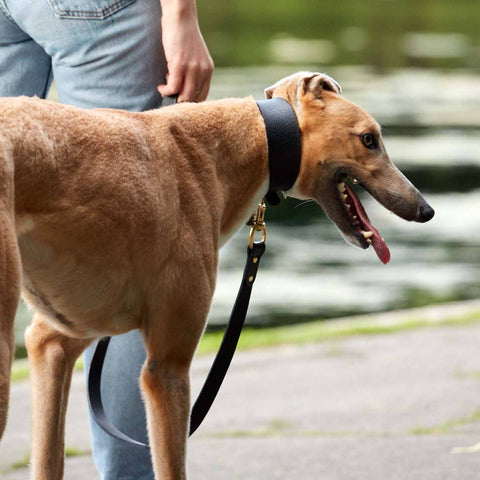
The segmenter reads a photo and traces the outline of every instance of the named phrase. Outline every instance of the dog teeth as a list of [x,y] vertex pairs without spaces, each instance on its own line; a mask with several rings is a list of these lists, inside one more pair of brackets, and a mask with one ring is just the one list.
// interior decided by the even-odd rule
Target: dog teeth
[[340,193],[344,193],[346,189],[345,184],[345,182],[339,182],[338,184],[338,188],[340,192]]
[[348,197],[348,195],[343,193],[341,195],[344,201],[346,201]]
[[358,217],[355,215],[353,215],[353,220],[357,220]]
[[364,238],[368,240],[369,239],[373,236],[373,232],[369,231],[364,231],[362,230],[361,232]]
[[366,240],[369,245],[372,245],[373,243],[372,239],[369,238]]

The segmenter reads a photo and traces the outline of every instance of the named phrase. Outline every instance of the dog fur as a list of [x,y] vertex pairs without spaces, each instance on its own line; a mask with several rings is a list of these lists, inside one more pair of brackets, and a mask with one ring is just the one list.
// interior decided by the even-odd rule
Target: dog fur
[[[36,312],[25,337],[31,368],[32,404],[32,479],[37,480],[63,479],[64,423],[70,381],[75,360],[92,341],[100,337],[141,329],[148,354],[140,381],[145,400],[154,471],[157,479],[176,480],[185,479],[185,450],[189,417],[189,366],[205,325],[215,285],[219,247],[246,221],[268,189],[269,165],[264,122],[253,98],[223,100],[198,104],[183,104],[142,113],[103,109],[86,110],[33,98],[0,98],[0,436],[6,423],[10,372],[14,348],[13,324],[20,293]],[[391,163],[383,145],[379,126],[367,113],[341,96],[339,85],[326,75],[302,72],[287,78],[266,90],[267,98],[280,96],[289,101],[297,114],[302,140],[302,161],[298,179],[287,195],[316,199],[348,241],[363,248],[369,247],[353,228],[338,198],[335,175],[339,172],[359,180],[378,201],[405,220],[427,221],[434,213],[419,193]],[[379,141],[376,150],[365,148],[359,137],[367,131]]]

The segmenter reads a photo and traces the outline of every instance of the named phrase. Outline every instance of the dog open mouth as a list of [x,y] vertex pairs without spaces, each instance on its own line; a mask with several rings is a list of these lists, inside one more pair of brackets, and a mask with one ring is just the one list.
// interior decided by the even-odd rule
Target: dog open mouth
[[364,208],[353,189],[348,182],[351,181],[354,185],[359,183],[356,179],[348,177],[346,174],[340,174],[337,179],[338,198],[341,206],[351,226],[354,235],[358,240],[361,247],[366,248],[372,245],[379,259],[385,264],[390,261],[390,252],[384,240],[376,228],[372,225]]

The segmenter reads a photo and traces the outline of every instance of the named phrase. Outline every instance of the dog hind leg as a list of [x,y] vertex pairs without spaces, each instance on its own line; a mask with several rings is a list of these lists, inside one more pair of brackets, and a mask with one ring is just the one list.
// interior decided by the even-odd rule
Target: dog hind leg
[[[19,254],[13,218],[13,208],[6,208],[5,199],[0,199],[0,439],[4,431],[7,419],[10,379],[14,350],[14,319],[20,295],[21,271],[20,254]],[[1,175],[0,171],[0,189],[2,186]]]
[[70,338],[57,331],[44,321],[40,315],[36,314],[25,334],[25,342],[29,358],[32,402],[31,408],[32,414],[32,431],[31,476],[32,480],[59,480],[63,479],[65,440],[65,418],[71,379],[75,362],[78,357],[89,344],[90,340]]

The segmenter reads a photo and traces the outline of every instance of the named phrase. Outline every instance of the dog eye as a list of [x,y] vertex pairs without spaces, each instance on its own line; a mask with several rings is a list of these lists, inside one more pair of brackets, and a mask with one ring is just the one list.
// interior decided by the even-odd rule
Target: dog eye
[[369,149],[373,149],[377,148],[377,145],[376,140],[373,134],[368,133],[360,136],[362,143],[365,147]]

